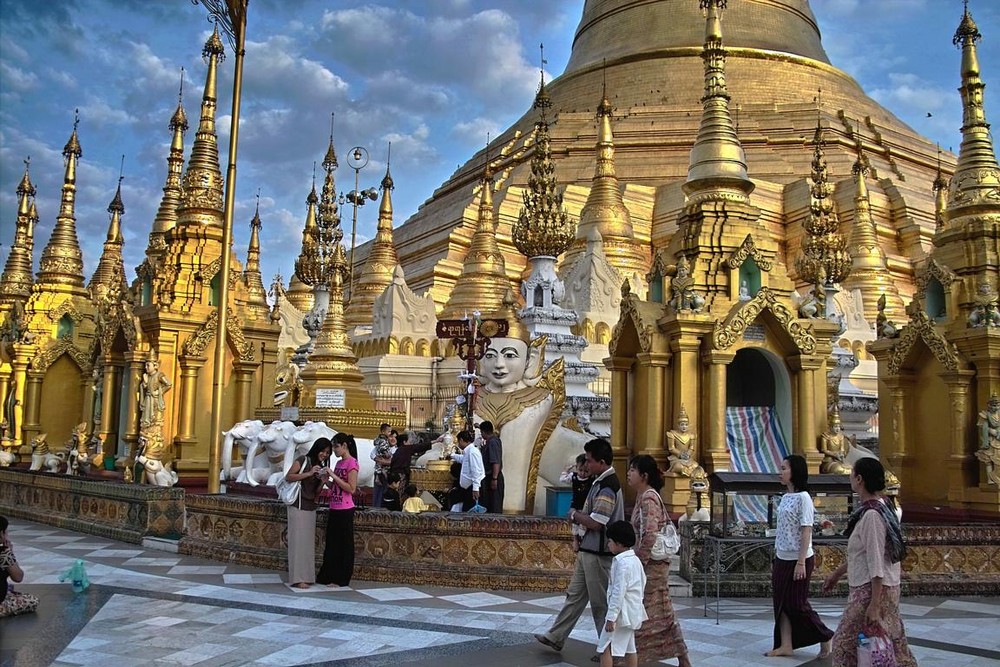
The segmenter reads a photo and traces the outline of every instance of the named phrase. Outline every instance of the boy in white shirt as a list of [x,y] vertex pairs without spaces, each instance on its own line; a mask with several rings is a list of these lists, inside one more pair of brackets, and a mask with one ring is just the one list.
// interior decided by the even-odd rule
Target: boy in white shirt
[[617,521],[608,525],[605,531],[608,548],[614,555],[611,568],[607,597],[608,607],[605,626],[598,641],[597,651],[601,656],[600,661],[601,667],[612,667],[614,658],[625,657],[625,667],[636,667],[638,663],[635,642],[635,632],[648,617],[643,604],[643,597],[646,579],[642,564],[632,549],[636,541],[636,536],[632,525],[626,521]]

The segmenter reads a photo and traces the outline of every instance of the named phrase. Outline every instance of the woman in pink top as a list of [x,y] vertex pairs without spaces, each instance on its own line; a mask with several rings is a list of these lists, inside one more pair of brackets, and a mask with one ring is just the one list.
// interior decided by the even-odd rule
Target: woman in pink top
[[877,494],[885,488],[885,471],[878,458],[865,457],[855,462],[851,476],[851,485],[861,502],[849,519],[847,530],[848,540],[847,560],[825,579],[823,589],[829,592],[846,572],[850,589],[847,605],[832,641],[834,667],[857,667],[858,633],[885,635],[894,647],[897,667],[912,667],[917,664],[907,644],[904,627],[899,612],[901,562],[906,552],[899,523],[895,514]]
[[339,458],[327,481],[332,490],[327,518],[326,535],[323,562],[316,578],[316,582],[333,587],[348,586],[353,573],[355,548],[354,541],[354,515],[355,507],[352,495],[356,492],[359,467],[357,459],[357,448],[353,435],[338,432],[333,439],[333,455]]

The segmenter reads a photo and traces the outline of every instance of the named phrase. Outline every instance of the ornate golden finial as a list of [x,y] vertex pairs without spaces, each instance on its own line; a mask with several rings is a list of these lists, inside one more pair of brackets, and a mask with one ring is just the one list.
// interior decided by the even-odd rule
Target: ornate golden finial
[[746,158],[734,126],[729,107],[730,97],[727,90],[725,74],[726,51],[722,44],[721,13],[726,7],[726,0],[700,0],[700,6],[706,18],[705,42],[702,53],[704,64],[704,80],[703,111],[698,134],[691,152],[688,176],[683,188],[690,200],[711,199],[720,196],[746,202],[755,185],[747,176]]
[[328,172],[337,169],[339,165],[334,146],[334,130],[335,112],[331,112],[331,124],[329,144],[326,154],[322,163],[323,168]]
[[268,312],[267,295],[262,279],[260,268],[260,243],[259,234],[262,227],[262,222],[259,214],[260,194],[259,187],[256,196],[256,203],[254,216],[250,222],[251,233],[247,253],[246,267],[243,273],[244,280],[247,286],[247,303],[250,308],[260,312]]
[[545,87],[544,72],[544,66],[547,62],[544,57],[544,45],[540,43],[540,84],[533,104],[533,108],[539,109],[544,122],[546,110],[552,107],[552,102]]
[[184,68],[181,67],[177,107],[167,127],[172,134],[170,149],[166,160],[168,168],[161,201],[148,238],[146,256],[150,266],[151,273],[155,273],[159,270],[166,247],[165,234],[177,225],[177,210],[181,200],[184,153],[184,136],[189,126],[183,106]]
[[124,155],[122,155],[120,173],[115,194],[107,208],[110,217],[108,229],[101,256],[88,287],[99,309],[108,310],[110,304],[121,303],[122,296],[127,289],[122,251],[124,241],[121,230],[121,218],[125,212],[121,191],[124,174]]
[[53,231],[40,259],[38,278],[38,284],[65,285],[81,296],[85,297],[82,256],[76,230],[75,207],[77,163],[82,154],[77,132],[80,119],[78,108],[75,115],[72,134],[63,151],[65,170],[60,206]]
[[31,212],[33,207],[32,199],[37,192],[29,177],[30,156],[24,160],[25,171],[16,191],[19,201],[14,237],[0,281],[0,303],[12,303],[18,300],[23,301],[30,297],[33,280],[33,266],[31,234],[32,230]]
[[962,215],[965,208],[986,205],[996,206],[1000,195],[1000,168],[998,164],[984,106],[984,94],[985,84],[982,79],[976,44],[982,36],[972,18],[966,3],[962,19],[953,40],[962,49],[961,72],[962,84],[960,88],[963,104],[962,142],[955,171],[951,181],[947,218],[950,223]]
[[221,226],[223,221],[223,181],[220,168],[216,127],[217,77],[218,67],[224,58],[224,48],[216,25],[202,52],[203,58],[208,65],[202,99],[199,123],[186,171],[183,177],[182,194],[177,209],[177,226]]
[[527,343],[531,343],[531,334],[521,320],[518,311],[516,298],[512,289],[507,289],[503,296],[500,309],[496,312],[495,317],[498,319],[503,319],[507,320],[509,328],[506,337],[522,340]]
[[381,182],[382,195],[379,207],[379,214],[375,236],[368,256],[354,287],[350,302],[345,312],[347,327],[369,325],[373,322],[374,303],[392,282],[395,270],[399,263],[393,237],[393,212],[390,192],[395,188],[390,172],[389,165],[391,154],[391,141],[387,151],[386,173]]
[[[824,152],[825,143],[821,118],[818,117],[814,140],[814,156],[812,162],[810,216],[804,224],[805,239],[802,244],[802,255],[796,263],[802,279],[817,286],[817,299],[823,286],[841,282],[851,273],[851,258],[847,250],[847,242],[839,232],[839,221],[833,211],[833,203],[830,197],[833,189],[828,180],[828,170]],[[821,274],[826,279],[821,281]]]
[[527,189],[523,194],[524,205],[512,229],[512,242],[522,254],[529,258],[545,256],[555,258],[564,252],[573,241],[575,231],[563,204],[563,196],[557,192],[558,184],[555,174],[555,167],[551,158],[551,140],[545,110],[552,105],[545,90],[543,69],[541,83],[534,106],[542,111],[535,125],[535,137]]
[[680,420],[690,421],[688,413],[686,410],[686,406],[682,403],[679,410],[678,417],[678,422],[682,421]]
[[457,318],[474,311],[489,312],[500,310],[504,295],[512,286],[507,276],[504,257],[499,248],[496,238],[496,216],[493,206],[493,175],[489,154],[489,143],[487,143],[484,170],[481,182],[477,226],[471,240],[469,249],[464,259],[462,271],[440,316],[442,319]]

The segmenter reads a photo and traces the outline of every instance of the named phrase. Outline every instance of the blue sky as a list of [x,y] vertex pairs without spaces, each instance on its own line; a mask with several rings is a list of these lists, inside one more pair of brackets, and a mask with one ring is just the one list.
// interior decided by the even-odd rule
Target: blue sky
[[[538,43],[545,42],[547,79],[564,70],[583,0],[429,0],[389,1],[253,0],[250,4],[238,176],[235,241],[238,254],[244,255],[258,187],[260,196],[265,283],[278,271],[288,280],[299,243],[314,161],[321,161],[328,142],[330,111],[336,112],[335,140],[342,167],[336,172],[338,189],[353,188],[353,173],[346,166],[347,153],[355,145],[367,146],[373,159],[361,175],[361,188],[377,186],[384,172],[387,142],[392,141],[395,223],[400,224],[485,142],[487,131],[494,135],[530,108],[538,79]],[[170,135],[166,127],[177,101],[180,66],[186,69],[184,103],[191,125],[185,147],[190,150],[204,79],[200,50],[211,29],[204,8],[187,0],[3,0],[0,34],[0,263],[6,258],[16,216],[16,188],[29,154],[41,220],[36,232],[35,266],[55,222],[63,173],[61,151],[72,129],[74,108],[80,108],[83,155],[78,175],[77,220],[88,280],[99,258],[123,153],[126,255],[129,276],[142,257],[163,186]],[[920,133],[956,151],[960,141],[959,50],[950,43],[962,11],[962,0],[811,0],[831,62],[856,78],[865,90]],[[987,117],[1000,124],[1000,2],[971,0],[970,8],[985,38],[978,45],[984,71]],[[233,58],[221,67],[219,90],[220,151],[225,173]],[[359,212],[359,242],[372,237],[378,208],[371,204]]]

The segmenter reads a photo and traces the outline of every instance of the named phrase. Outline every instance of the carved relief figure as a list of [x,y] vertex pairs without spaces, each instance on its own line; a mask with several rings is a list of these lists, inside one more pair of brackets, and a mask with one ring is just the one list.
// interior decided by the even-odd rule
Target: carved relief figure
[[141,384],[140,407],[140,425],[146,427],[155,424],[161,424],[165,408],[164,395],[173,385],[169,380],[159,369],[158,363],[154,358],[146,362]]
[[95,425],[100,424],[102,419],[103,397],[103,374],[101,368],[95,366],[92,373],[93,383],[92,385],[94,398],[93,413],[93,422]]
[[989,327],[1000,327],[1000,311],[997,304],[997,296],[989,282],[984,280],[979,284],[974,305],[968,317],[968,326],[972,328]]
[[994,393],[989,400],[986,409],[980,412],[977,424],[980,437],[980,448],[976,453],[977,458],[985,464],[988,483],[1000,486],[1000,398]]
[[707,474],[694,458],[696,450],[697,438],[696,434],[690,430],[690,422],[686,409],[682,404],[678,417],[676,429],[671,430],[666,433],[666,443],[669,454],[668,459],[670,465],[666,474],[673,477],[681,476],[696,479],[704,478]]
[[843,432],[839,411],[835,406],[829,417],[829,430],[821,435],[819,450],[824,456],[823,460],[820,466],[820,472],[826,474],[851,474],[851,466],[848,462],[848,456],[854,444],[851,438]]

